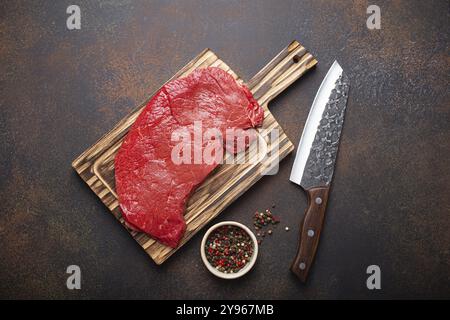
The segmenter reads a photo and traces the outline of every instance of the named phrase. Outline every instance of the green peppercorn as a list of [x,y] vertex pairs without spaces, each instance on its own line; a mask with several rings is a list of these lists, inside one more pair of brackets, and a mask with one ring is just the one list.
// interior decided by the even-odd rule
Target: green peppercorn
[[249,260],[253,253],[254,249],[252,240],[245,230],[235,226],[222,226],[213,231],[209,236],[205,245],[205,251],[207,259],[211,265],[221,272],[228,273],[237,272],[244,267]]

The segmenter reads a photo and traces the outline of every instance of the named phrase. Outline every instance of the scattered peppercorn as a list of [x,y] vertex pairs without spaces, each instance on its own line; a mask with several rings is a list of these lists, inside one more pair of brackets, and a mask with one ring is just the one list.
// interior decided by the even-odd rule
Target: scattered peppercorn
[[247,265],[254,251],[253,243],[248,233],[244,230],[238,227],[229,225],[224,225],[216,229],[209,235],[205,244],[205,248],[206,258],[213,267],[222,272],[227,273],[235,273]]
[[[254,229],[258,231],[256,235],[257,235],[259,242],[257,243],[261,243],[266,234],[266,232],[262,229],[271,226],[271,230],[270,228],[267,232],[267,234],[272,235],[273,231],[272,229],[277,227],[277,223],[278,225],[280,223],[280,219],[276,216],[274,216],[270,210],[268,209],[267,209],[262,212],[255,211],[253,218]],[[276,207],[273,203],[272,208]]]
[[264,226],[266,226],[270,224],[274,225],[279,223],[280,222],[279,218],[273,215],[272,215],[271,211],[267,209],[265,212],[255,212],[253,220],[253,223],[256,231],[260,229]]

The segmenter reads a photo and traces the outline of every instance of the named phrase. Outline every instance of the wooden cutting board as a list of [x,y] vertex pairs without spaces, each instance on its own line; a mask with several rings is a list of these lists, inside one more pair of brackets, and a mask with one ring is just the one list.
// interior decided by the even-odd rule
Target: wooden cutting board
[[[159,243],[143,233],[136,232],[127,228],[121,215],[118,200],[115,191],[114,166],[114,157],[120,146],[124,137],[135,120],[150,98],[143,103],[123,119],[110,131],[73,161],[72,166],[82,178],[132,236],[151,257],[157,264],[161,264],[203,227],[261,178],[264,171],[270,168],[276,158],[271,151],[278,147],[279,152],[278,159],[282,159],[295,148],[268,109],[268,103],[287,87],[317,63],[316,59],[301,46],[297,41],[293,41],[290,45],[285,48],[263,68],[246,84],[265,111],[265,117],[262,127],[257,129],[259,137],[268,142],[271,130],[278,129],[279,135],[278,143],[269,143],[267,152],[269,156],[261,161],[243,164],[223,164],[217,167],[194,193],[188,202],[185,217],[187,225],[185,234],[178,247],[174,249]],[[212,66],[218,67],[228,72],[238,81],[243,82],[213,51],[206,49],[174,75],[170,80],[185,76],[197,68]]]

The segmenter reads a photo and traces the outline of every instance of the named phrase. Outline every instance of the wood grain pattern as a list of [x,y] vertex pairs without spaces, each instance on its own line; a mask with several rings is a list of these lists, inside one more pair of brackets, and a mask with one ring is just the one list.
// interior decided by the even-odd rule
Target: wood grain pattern
[[302,220],[300,226],[299,242],[296,256],[291,266],[291,271],[304,283],[306,282],[309,271],[313,263],[316,253],[324,221],[330,186],[319,187],[306,190],[308,197],[308,207]]
[[[268,103],[287,87],[317,63],[316,59],[301,46],[297,41],[293,41],[290,45],[285,48],[250,80],[247,85],[266,113],[262,127],[257,129],[259,138],[268,142],[270,133],[275,129],[279,129],[279,138],[277,143],[268,143],[267,156],[262,161],[243,164],[224,164],[217,167],[194,193],[188,202],[185,217],[187,225],[186,232],[178,247],[174,249],[157,242],[145,234],[137,232],[127,228],[121,215],[115,190],[114,167],[114,157],[130,127],[150,98],[143,103],[121,121],[110,131],[73,161],[72,166],[80,176],[157,264],[161,264],[203,227],[262,177],[262,173],[269,168],[274,162],[282,159],[295,148],[268,109]],[[170,80],[188,75],[195,69],[210,66],[218,67],[228,72],[239,82],[244,82],[232,70],[209,49],[205,49],[194,59],[173,76]],[[278,149],[280,154],[275,155],[270,151]]]

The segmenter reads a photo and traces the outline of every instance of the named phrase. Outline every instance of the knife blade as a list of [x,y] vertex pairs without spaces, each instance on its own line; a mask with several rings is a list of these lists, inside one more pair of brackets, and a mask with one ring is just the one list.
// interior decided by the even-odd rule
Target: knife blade
[[342,129],[349,91],[349,78],[336,60],[329,70],[321,84],[312,105],[298,146],[290,177],[291,181],[299,185],[306,191],[308,198],[308,207],[300,226],[300,235],[297,253],[290,270],[299,277],[301,281],[305,282],[314,259],[323,225],[330,186],[333,176],[336,158]]

